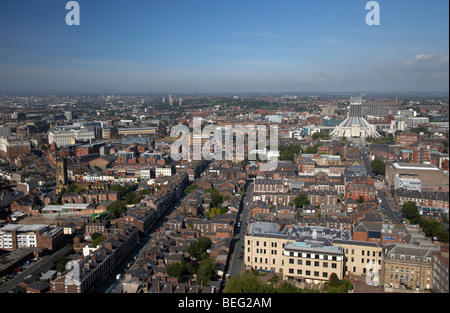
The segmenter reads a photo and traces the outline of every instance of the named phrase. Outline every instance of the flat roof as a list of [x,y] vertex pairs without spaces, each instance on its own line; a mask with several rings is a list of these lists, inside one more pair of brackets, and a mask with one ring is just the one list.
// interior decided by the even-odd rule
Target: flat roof
[[23,232],[32,231],[37,231],[48,227],[48,225],[40,224],[27,225],[19,224],[8,224],[1,228],[0,227],[0,231],[12,231],[14,230]]
[[403,169],[422,170],[435,170],[440,171],[437,167],[431,164],[412,163],[394,163],[393,166],[398,169]]

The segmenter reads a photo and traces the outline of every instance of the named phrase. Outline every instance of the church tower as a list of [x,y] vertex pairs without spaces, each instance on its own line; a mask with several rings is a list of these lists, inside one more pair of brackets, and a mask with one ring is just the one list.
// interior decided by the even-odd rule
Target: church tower
[[67,162],[67,158],[62,156],[58,156],[56,160],[56,193],[59,194],[63,188],[67,187],[68,183]]

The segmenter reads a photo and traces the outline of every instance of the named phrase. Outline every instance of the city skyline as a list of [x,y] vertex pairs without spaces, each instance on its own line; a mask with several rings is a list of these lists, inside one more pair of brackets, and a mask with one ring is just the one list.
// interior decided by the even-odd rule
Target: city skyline
[[1,4],[0,19],[0,92],[99,93],[168,93],[249,92],[326,92],[349,91],[384,92],[448,92],[449,76],[448,3],[440,1],[400,1],[395,3],[379,1],[381,22],[379,26],[366,25],[366,1],[348,1],[341,3],[326,1],[312,3],[297,1],[247,1],[243,3],[236,1],[219,2],[191,1],[124,3],[113,1],[80,1],[80,26],[66,26],[66,1],[57,4],[53,1],[8,1]]

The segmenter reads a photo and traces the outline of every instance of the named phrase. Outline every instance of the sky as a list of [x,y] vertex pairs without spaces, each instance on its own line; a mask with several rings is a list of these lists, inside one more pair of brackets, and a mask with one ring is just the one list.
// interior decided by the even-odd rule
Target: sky
[[80,14],[80,25],[66,25],[66,0],[1,0],[0,5],[0,92],[99,93],[179,93],[250,92],[339,92],[347,91],[386,92],[449,91],[449,2],[445,0],[379,0],[380,25],[367,25],[366,16],[371,10],[366,8],[367,0],[319,0],[315,1],[291,0],[110,0],[79,0]]

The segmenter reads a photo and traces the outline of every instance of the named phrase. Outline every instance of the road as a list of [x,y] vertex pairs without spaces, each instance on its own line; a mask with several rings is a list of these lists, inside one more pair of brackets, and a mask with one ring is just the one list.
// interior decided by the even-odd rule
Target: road
[[[173,204],[158,220],[147,232],[144,237],[140,237],[140,243],[120,266],[116,270],[101,287],[96,290],[96,293],[119,293],[122,285],[120,283],[123,279],[126,273],[139,258],[140,252],[147,249],[147,247],[152,241],[156,240],[157,231],[174,213],[176,215],[175,210],[182,202],[186,196],[185,194]],[[201,176],[194,180],[193,184],[195,184],[201,180]],[[208,170],[212,163],[211,163],[205,168],[204,172],[208,171]],[[118,280],[116,278],[118,274],[122,274],[122,278]]]
[[65,246],[51,255],[46,255],[41,258],[36,262],[32,263],[26,267],[24,271],[17,274],[10,280],[4,283],[0,287],[0,293],[9,292],[7,291],[11,290],[21,282],[24,281],[27,276],[31,275],[36,278],[40,277],[40,273],[44,273],[53,268],[58,261],[61,257],[70,253],[74,250],[71,246]]
[[[387,219],[394,224],[398,224],[402,223],[402,219],[400,213],[394,209],[394,205],[393,200],[388,200],[389,196],[390,190],[377,189],[378,198],[381,199],[383,208]],[[371,169],[369,160],[367,154],[365,146],[359,146],[361,151],[362,159],[367,171],[368,177],[374,177],[374,174]],[[383,193],[386,192],[387,196]]]
[[390,192],[390,190],[387,190],[377,189],[379,199],[383,200],[382,201],[382,204],[384,208],[385,214],[389,221],[395,224],[399,224],[403,222],[403,221],[400,216],[400,213],[393,208],[393,201],[390,201],[387,196],[386,197],[384,193],[385,191],[388,195]]
[[[237,231],[232,246],[233,250],[231,255],[229,259],[229,266],[228,273],[229,277],[234,277],[244,269],[244,264],[245,252],[243,247],[245,247],[245,234],[251,217],[250,212],[249,206],[252,202],[254,184],[252,180],[248,185],[245,196],[244,195],[242,210],[238,217],[238,221],[242,224]],[[242,258],[240,258],[241,254],[242,250]]]

